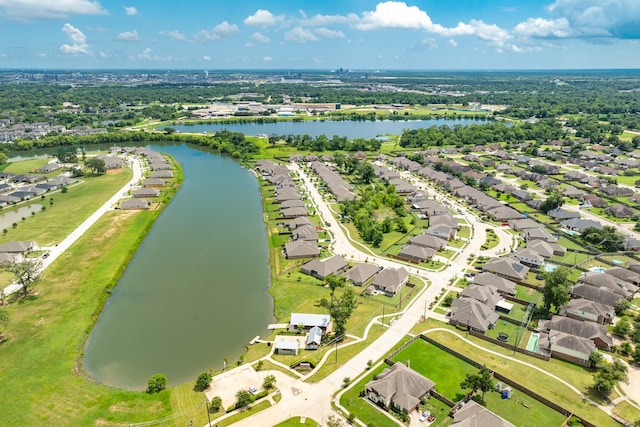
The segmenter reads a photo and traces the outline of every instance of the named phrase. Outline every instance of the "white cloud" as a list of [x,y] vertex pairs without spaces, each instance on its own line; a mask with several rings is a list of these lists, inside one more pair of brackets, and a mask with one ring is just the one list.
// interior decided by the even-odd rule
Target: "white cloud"
[[422,40],[421,43],[423,47],[430,51],[438,48],[438,46],[436,40],[432,38],[426,38]]
[[259,43],[263,44],[267,44],[271,42],[271,39],[268,37],[264,35],[259,32],[257,32],[251,35],[251,39]]
[[107,14],[107,12],[101,5],[99,1],[85,0],[0,0],[0,14],[12,19],[21,20],[46,19],[59,19],[66,18],[72,15],[90,15]]
[[221,40],[226,39],[232,35],[239,32],[238,26],[234,24],[230,24],[226,21],[224,21],[217,25],[211,30],[203,30],[199,31],[196,35],[196,39],[201,41],[205,41],[212,42]]
[[325,38],[344,38],[345,36],[343,32],[338,30],[333,30],[326,28],[323,28],[325,27],[314,30],[314,34],[320,37]]
[[318,39],[314,34],[298,26],[289,31],[285,33],[284,38],[286,41],[290,41],[300,43],[304,43],[308,41],[317,41]]
[[458,45],[458,43],[453,39],[449,39],[448,41],[449,45],[451,45],[453,47],[457,47]]
[[139,59],[150,60],[152,59],[151,53],[153,49],[146,47],[142,54],[138,54],[137,56]]
[[109,55],[102,51],[99,54],[100,57],[105,59],[110,57]]
[[354,14],[350,14],[345,16],[341,15],[319,15],[319,14],[308,19],[304,19],[299,22],[305,26],[324,26],[338,24],[346,24],[355,23],[359,20],[358,16]]
[[138,11],[136,7],[132,6],[124,6],[125,11],[126,15],[133,16],[137,15],[138,13]]
[[566,18],[577,35],[587,37],[609,37],[625,39],[640,39],[640,3],[636,0],[557,0],[547,8],[550,13],[559,15]]
[[163,57],[153,53],[151,48],[147,47],[142,53],[135,56],[130,56],[130,58],[134,60],[137,59],[142,60],[149,61],[168,62],[177,60],[179,58],[175,58],[172,56]]
[[249,42],[247,42],[246,44],[245,42],[245,47],[250,48],[256,47],[253,45],[255,44],[253,44]]
[[265,56],[264,58],[263,56],[263,60],[264,62],[268,62],[272,61],[272,57],[270,56]]
[[171,38],[181,41],[186,41],[187,39],[187,37],[183,34],[181,33],[177,30],[173,30],[162,34],[165,34]]
[[258,9],[255,14],[248,17],[243,21],[247,25],[272,26],[284,19],[284,16],[275,16],[267,10]]
[[60,48],[61,51],[68,54],[88,54],[89,45],[88,47],[86,36],[77,28],[66,22],[62,28],[62,32],[65,34],[69,41],[69,43],[61,45]]
[[543,38],[552,37],[561,38],[570,36],[572,33],[568,20],[565,18],[561,18],[554,20],[549,20],[542,18],[530,18],[516,25],[514,32],[519,35],[527,37],[534,37]]
[[136,29],[131,31],[128,31],[122,32],[117,35],[116,40],[121,41],[139,41],[140,39],[139,35]]
[[407,6],[405,2],[387,1],[386,2],[378,3],[375,10],[370,12],[364,12],[362,17],[356,25],[356,28],[365,31],[389,28],[422,29],[432,31],[434,27],[431,19],[427,13],[421,10],[416,6]]
[[213,59],[210,56],[206,55],[204,57],[203,55],[203,60],[207,61],[211,61]]

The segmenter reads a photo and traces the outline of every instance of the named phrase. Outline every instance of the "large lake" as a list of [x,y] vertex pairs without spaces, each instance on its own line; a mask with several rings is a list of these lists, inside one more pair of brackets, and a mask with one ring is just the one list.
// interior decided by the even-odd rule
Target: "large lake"
[[287,121],[279,121],[275,123],[235,123],[231,124],[211,123],[191,125],[172,125],[171,127],[181,132],[199,133],[206,132],[211,133],[225,129],[232,131],[241,132],[247,135],[255,136],[263,134],[270,135],[306,134],[315,137],[323,134],[330,138],[335,135],[351,138],[363,138],[367,139],[385,135],[401,135],[404,129],[414,129],[441,126],[468,125],[473,123],[482,124],[487,122],[470,119],[458,119],[454,120],[440,119],[431,120],[403,120],[353,121],[307,120],[299,122]]
[[268,240],[261,199],[256,178],[234,160],[196,147],[163,145],[151,149],[171,154],[183,165],[185,177],[182,187],[160,216],[135,255],[109,299],[86,344],[83,369],[92,377],[111,386],[129,389],[144,389],[149,377],[156,373],[165,373],[171,385],[195,380],[199,373],[222,368],[225,356],[234,363],[252,338],[258,335],[265,336],[267,326],[273,319],[273,302],[269,292]]

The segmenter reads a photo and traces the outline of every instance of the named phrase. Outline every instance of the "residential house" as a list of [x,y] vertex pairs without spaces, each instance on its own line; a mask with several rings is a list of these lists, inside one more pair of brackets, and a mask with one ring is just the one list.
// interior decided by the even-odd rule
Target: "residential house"
[[96,159],[102,160],[104,161],[105,169],[110,170],[123,168],[126,164],[124,160],[122,158],[115,156],[98,155],[97,154]]
[[577,298],[571,300],[560,308],[559,314],[561,315],[579,320],[583,320],[595,322],[601,324],[610,324],[613,320],[615,316],[615,312],[614,307],[603,304],[583,298]]
[[120,208],[124,210],[139,210],[148,209],[151,205],[151,201],[144,199],[136,198],[128,199],[121,202]]
[[24,255],[30,252],[34,251],[38,249],[38,247],[35,241],[14,241],[0,244],[0,253],[4,253]]
[[512,192],[511,195],[517,199],[524,202],[534,199],[533,198],[529,193],[524,190],[517,189]]
[[56,162],[50,162],[38,169],[38,172],[46,174],[52,172],[61,168],[60,164]]
[[590,366],[590,354],[597,351],[597,347],[591,339],[571,334],[563,331],[555,330],[550,330],[548,333],[539,333],[538,350],[548,353],[552,357],[564,360],[585,366]]
[[615,185],[609,185],[601,189],[602,192],[610,196],[615,197],[625,197],[632,196],[634,193],[633,189],[626,187],[619,186]]
[[315,327],[319,327],[325,334],[331,328],[330,314],[320,314],[298,313],[291,313],[290,320],[288,327],[289,330],[294,331],[301,329],[308,331]]
[[385,268],[378,273],[371,284],[376,291],[381,292],[388,296],[393,296],[403,288],[408,281],[408,271],[402,267],[398,269],[390,268]]
[[429,234],[422,234],[412,238],[408,241],[413,245],[421,246],[427,248],[435,249],[436,251],[441,249],[445,247],[447,243],[447,240],[437,236]]
[[[318,242],[318,234],[314,225],[302,225],[292,230],[291,235],[291,240],[296,241],[300,240],[305,241],[316,243]],[[302,218],[308,218],[306,217],[299,217]]]
[[471,298],[483,303],[494,310],[499,303],[504,300],[502,296],[497,292],[497,287],[490,285],[486,286],[478,285],[471,284],[462,291],[460,295],[463,298]]
[[472,284],[479,286],[491,286],[495,287],[498,292],[505,295],[516,296],[516,283],[504,278],[488,272],[483,272],[476,275],[473,280]]
[[344,274],[348,281],[350,281],[353,285],[358,286],[362,286],[366,282],[372,278],[376,273],[380,271],[380,267],[372,264],[366,263],[359,263],[350,269]]
[[625,281],[633,284],[637,286],[640,285],[640,273],[623,267],[615,266],[617,267],[612,267],[605,270],[604,273],[608,274]]
[[541,240],[550,243],[554,243],[558,241],[558,239],[542,228],[531,228],[525,230],[523,234],[523,238],[526,242],[530,242],[536,240]]
[[[452,229],[454,234],[458,227],[458,220],[449,214],[440,215],[434,216],[429,218],[429,226],[434,227],[440,225],[446,225]],[[453,234],[449,235],[453,236]]]
[[507,220],[522,218],[522,214],[514,209],[508,206],[500,206],[494,208],[487,211],[487,214],[495,220],[500,221],[509,221]]
[[502,257],[498,258],[494,258],[490,260],[482,266],[482,270],[490,272],[502,277],[519,282],[524,280],[529,271],[529,267],[522,264],[515,258],[511,257]]
[[471,400],[453,414],[453,421],[449,426],[460,427],[515,427],[515,425],[507,421],[483,406]]
[[613,340],[608,334],[607,328],[603,325],[593,322],[574,319],[557,315],[553,315],[551,320],[541,320],[538,327],[542,332],[559,331],[576,336],[590,339],[600,349],[608,349],[613,344]]
[[499,315],[490,307],[477,300],[470,298],[459,298],[454,301],[451,308],[450,323],[454,325],[460,325],[484,334],[488,329],[492,329],[499,319]]
[[317,350],[321,344],[322,340],[323,333],[322,329],[318,326],[313,326],[309,331],[306,341],[305,350]]
[[405,413],[409,413],[418,408],[422,399],[426,397],[435,386],[434,382],[424,377],[415,371],[401,363],[397,362],[390,367],[385,369],[372,380],[365,385],[365,392],[368,399],[380,406],[386,409],[394,408]]
[[298,355],[300,343],[297,339],[288,339],[280,338],[275,341],[274,346],[274,353],[281,355]]
[[315,228],[315,227],[308,217],[297,217],[287,223],[287,227],[291,230],[295,229],[299,227],[307,225]]
[[154,188],[142,188],[131,191],[134,198],[151,198],[158,197],[160,193],[158,189]]
[[445,224],[439,224],[437,225],[432,225],[424,231],[424,234],[435,236],[444,239],[448,240],[452,238],[455,234],[455,229]]
[[347,268],[348,265],[343,257],[339,255],[336,255],[322,260],[318,259],[314,259],[304,264],[301,268],[301,272],[313,276],[320,280],[324,280],[327,276],[338,274]]
[[625,298],[629,298],[638,290],[638,286],[615,276],[601,272],[588,272],[582,274],[578,279],[578,283],[585,283],[600,288],[606,288],[610,291],[619,294]]
[[160,187],[164,187],[166,185],[166,181],[164,179],[154,178],[150,178],[148,179],[147,179],[142,182],[142,186],[146,188]]
[[533,229],[535,228],[540,229],[544,226],[533,219],[527,218],[520,218],[518,219],[509,220],[508,223],[511,228],[516,231],[521,231],[529,229]]
[[560,226],[565,229],[577,232],[581,234],[586,229],[592,227],[599,229],[603,228],[599,222],[594,220],[577,218],[566,220],[560,222]]
[[572,170],[564,174],[564,179],[570,181],[579,181],[587,177],[587,175],[577,170]]
[[512,256],[518,260],[521,263],[527,266],[535,268],[539,268],[544,265],[546,259],[538,253],[530,249],[526,248],[522,248],[515,252]]
[[285,219],[288,219],[300,217],[307,217],[309,214],[308,209],[304,206],[302,207],[294,207],[281,209],[281,217]]
[[428,200],[421,200],[413,203],[411,206],[412,209],[420,212],[425,215],[429,217],[434,216],[448,214],[449,212],[448,208],[436,201],[427,199]]
[[526,247],[536,252],[545,258],[550,258],[555,255],[558,256],[564,256],[567,250],[565,247],[560,245],[556,243],[550,243],[544,240],[529,240]]
[[608,214],[614,216],[618,218],[628,218],[634,216],[635,212],[629,207],[621,204],[617,204],[606,208],[605,211]]
[[608,204],[605,200],[594,194],[588,193],[589,194],[584,194],[581,199],[583,206],[586,207],[605,208]]
[[547,215],[559,222],[575,218],[580,218],[579,212],[575,211],[571,211],[560,208],[556,208],[548,212]]
[[562,190],[562,192],[563,196],[571,198],[578,199],[582,198],[585,194],[585,191],[572,186],[569,186]]
[[435,253],[434,249],[429,248],[412,244],[404,245],[400,250],[397,256],[397,258],[405,260],[416,263],[426,262],[432,258]]
[[290,200],[286,200],[281,203],[280,203],[279,207],[282,211],[282,209],[291,208],[299,208],[306,207],[306,206],[305,202],[299,199],[292,199]]
[[173,172],[169,170],[163,170],[161,171],[152,171],[149,177],[149,178],[154,179],[169,179],[173,178]]
[[312,242],[301,240],[286,242],[284,246],[285,255],[287,259],[306,258],[317,257],[319,254],[319,250],[317,244]]
[[573,298],[583,298],[600,303],[604,305],[614,306],[625,298],[621,295],[613,292],[606,288],[600,288],[584,283],[578,283],[570,288],[570,293]]

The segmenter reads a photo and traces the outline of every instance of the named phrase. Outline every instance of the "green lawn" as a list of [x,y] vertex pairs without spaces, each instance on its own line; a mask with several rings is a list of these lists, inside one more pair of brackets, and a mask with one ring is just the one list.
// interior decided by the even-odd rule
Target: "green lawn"
[[[116,173],[103,175],[95,177],[83,178],[86,182],[69,187],[67,193],[56,192],[46,195],[44,199],[39,198],[33,199],[26,204],[21,204],[17,207],[33,204],[42,204],[46,210],[29,217],[19,223],[16,228],[9,228],[6,234],[2,233],[0,237],[0,243],[19,240],[35,240],[41,246],[50,246],[58,243],[62,240],[83,221],[93,213],[131,178],[132,172],[128,169],[122,169]],[[13,207],[2,210],[7,212],[17,208]]]
[[[408,360],[410,363],[410,367],[436,383],[436,390],[446,397],[456,402],[466,394],[461,388],[460,384],[465,378],[465,374],[476,374],[478,370],[474,367],[461,360],[451,356],[446,352],[423,340],[419,339],[406,348],[393,358],[394,362],[406,363]],[[437,360],[439,363],[432,363]]]
[[620,416],[626,420],[632,423],[636,423],[640,422],[640,411],[626,401],[622,401],[622,402],[615,406],[612,412]]
[[[563,426],[566,417],[560,413],[529,397],[518,390],[514,390],[511,398],[504,400],[498,392],[492,391],[485,393],[485,397],[486,407],[498,415],[509,421],[518,427],[537,427],[541,426],[550,427],[554,426],[557,427]],[[529,407],[525,407],[522,403],[526,403]]]
[[157,215],[157,212],[134,212],[112,211],[103,217],[64,254],[43,273],[41,282],[33,288],[38,295],[19,304],[12,304],[5,308],[12,319],[4,331],[9,339],[0,348],[1,361],[0,368],[0,395],[12,397],[3,402],[2,423],[6,425],[123,425],[166,417],[172,412],[171,389],[155,395],[113,389],[93,382],[85,377],[79,364],[82,347],[92,323],[96,318],[107,295],[104,288],[118,280],[120,273],[137,247],[141,236]]
[[537,302],[541,295],[539,291],[516,283],[516,297],[523,300],[530,302]]
[[250,406],[244,409],[240,412],[233,415],[220,421],[215,423],[216,426],[222,427],[229,426],[244,419],[254,415],[259,412],[270,407],[271,403],[267,400],[263,399],[257,403]]
[[471,227],[467,226],[460,226],[458,229],[457,233],[456,231],[456,236],[462,238],[466,238],[466,239],[470,238],[471,232]]
[[[20,160],[22,161],[8,163],[3,169],[4,172],[16,174],[37,173],[36,170],[48,163],[50,159],[48,158],[34,158],[36,159]],[[61,171],[59,170],[52,173],[55,175],[59,175]],[[47,174],[41,174],[47,176]]]
[[306,421],[301,422],[301,417],[294,417],[282,422],[273,427],[316,427],[320,425],[317,422],[311,419],[307,418],[303,419]]

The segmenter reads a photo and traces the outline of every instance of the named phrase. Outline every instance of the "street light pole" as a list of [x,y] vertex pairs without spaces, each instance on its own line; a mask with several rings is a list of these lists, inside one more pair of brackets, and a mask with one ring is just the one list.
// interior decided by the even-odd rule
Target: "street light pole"
[[210,427],[211,424],[208,400],[208,399],[205,395],[205,406],[207,414],[208,421],[208,425],[206,426]]

